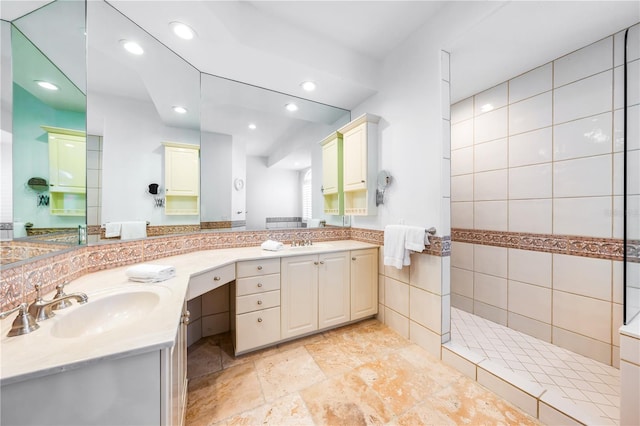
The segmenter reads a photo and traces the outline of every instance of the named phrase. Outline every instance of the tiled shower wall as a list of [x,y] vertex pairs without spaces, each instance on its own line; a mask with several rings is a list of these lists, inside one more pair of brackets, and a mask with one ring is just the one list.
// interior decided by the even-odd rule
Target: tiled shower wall
[[[452,222],[451,295],[453,306],[612,365],[619,364],[619,328],[622,324],[623,296],[621,251],[593,250],[589,247],[619,247],[622,238],[623,96],[623,35],[622,31],[457,103],[452,106],[451,205]],[[640,110],[640,67],[639,24],[630,29],[628,91],[629,143],[629,168],[640,168],[639,124]],[[491,240],[476,239],[478,243],[456,241],[456,234],[479,235],[485,230],[493,231]],[[630,184],[630,211],[640,212],[639,182]],[[509,242],[530,240],[529,233],[545,243],[530,249],[516,248]],[[577,241],[575,250],[554,250],[570,239]],[[632,221],[631,233],[638,239],[640,220]]]

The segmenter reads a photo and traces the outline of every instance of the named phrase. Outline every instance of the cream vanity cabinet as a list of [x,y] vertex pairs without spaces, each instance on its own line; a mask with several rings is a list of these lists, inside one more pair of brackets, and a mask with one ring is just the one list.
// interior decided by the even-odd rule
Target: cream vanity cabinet
[[320,142],[322,149],[322,190],[324,202],[324,213],[329,214],[340,215],[344,214],[344,203],[342,167],[343,157],[343,138],[340,133],[335,132],[330,135]]
[[375,192],[377,184],[376,178],[377,172],[377,124],[380,118],[370,114],[364,114],[338,130],[343,136],[343,165],[344,215],[376,215]]
[[351,321],[356,320],[377,314],[378,310],[378,249],[365,249],[351,251],[350,275],[351,287],[350,291],[351,299]]
[[55,127],[41,126],[48,134],[49,160],[49,175],[50,211],[52,215],[69,216],[84,216],[86,203],[86,137],[85,132]]
[[171,348],[166,348],[161,351],[161,393],[163,396],[161,400],[161,419],[160,424],[164,425],[181,426],[184,424],[186,412],[187,394],[187,325],[189,321],[189,315],[185,302],[175,342]]
[[231,309],[231,329],[236,355],[241,353],[277,342],[281,339],[280,330],[280,258],[236,262],[236,281],[232,282],[231,291],[232,298]]
[[199,211],[199,147],[194,145],[169,142],[163,142],[165,149],[165,214],[170,215],[197,215]]

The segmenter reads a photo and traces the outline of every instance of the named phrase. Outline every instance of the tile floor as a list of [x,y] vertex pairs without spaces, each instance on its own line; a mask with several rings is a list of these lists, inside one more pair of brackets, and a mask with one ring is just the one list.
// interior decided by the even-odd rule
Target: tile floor
[[616,425],[620,423],[620,371],[615,368],[511,329],[477,316],[452,307],[451,312],[451,340],[456,343],[473,351],[500,365],[509,369],[547,389],[552,389],[595,417],[600,417],[603,424],[612,424]]
[[353,425],[376,424],[413,425],[422,424],[455,425],[464,424],[539,425],[538,421],[443,363],[376,320],[368,320],[359,323],[298,340],[236,358],[232,354],[232,346],[228,334],[204,338],[189,348],[188,359],[189,388],[186,422],[188,426],[213,425]]

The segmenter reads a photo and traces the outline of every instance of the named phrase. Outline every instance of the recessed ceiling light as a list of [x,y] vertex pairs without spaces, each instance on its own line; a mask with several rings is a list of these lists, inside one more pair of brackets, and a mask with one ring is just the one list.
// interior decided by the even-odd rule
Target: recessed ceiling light
[[181,106],[176,106],[178,105],[172,107],[172,109],[177,113],[181,114],[185,114],[187,111],[187,109]]
[[133,54],[138,55],[142,55],[144,52],[143,48],[137,43],[133,41],[125,40],[120,40],[120,42],[127,51]]
[[287,103],[285,106],[285,107],[288,111],[293,112],[298,110],[298,106],[296,104],[292,103]]
[[52,83],[45,81],[41,81],[37,80],[35,81],[40,87],[45,88],[45,89],[55,91],[60,89],[55,85]]
[[304,91],[314,91],[316,88],[316,84],[312,81],[306,81],[300,84]]
[[248,126],[249,129],[254,130],[258,127],[253,123],[250,123]]
[[190,40],[194,38],[196,34],[192,28],[185,24],[180,22],[174,21],[169,24],[173,32],[179,37],[186,40]]

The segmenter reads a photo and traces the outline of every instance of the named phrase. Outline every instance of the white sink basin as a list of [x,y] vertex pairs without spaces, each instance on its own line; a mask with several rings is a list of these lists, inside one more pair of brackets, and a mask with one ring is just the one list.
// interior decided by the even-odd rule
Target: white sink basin
[[333,247],[333,245],[328,243],[314,243],[313,245],[307,246],[292,246],[288,247],[288,250],[295,251],[310,251],[316,249],[327,249]]
[[138,290],[115,293],[100,297],[94,300],[89,295],[89,300],[86,304],[80,305],[72,311],[63,314],[64,310],[54,319],[55,323],[51,329],[51,334],[56,337],[63,338],[73,338],[96,335],[122,327],[134,325],[138,320],[143,318],[160,305],[161,296],[157,291],[149,290]]

